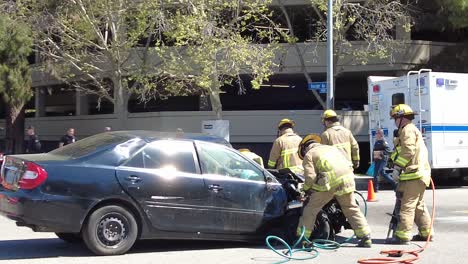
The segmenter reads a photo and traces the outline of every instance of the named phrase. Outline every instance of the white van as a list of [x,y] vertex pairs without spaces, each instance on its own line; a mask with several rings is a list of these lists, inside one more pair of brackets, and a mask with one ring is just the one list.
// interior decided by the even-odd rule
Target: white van
[[420,128],[429,152],[429,161],[433,170],[433,177],[441,177],[460,176],[460,168],[468,168],[468,74],[435,72],[428,69],[424,69],[417,71],[410,71],[406,76],[396,77],[372,76],[368,77],[369,123],[369,130],[371,149],[375,141],[375,133],[377,128],[383,128],[386,139],[393,149],[393,132],[396,128],[394,121],[390,119],[389,113],[392,105],[404,103],[410,105],[413,110],[418,113],[413,121],[416,126]]

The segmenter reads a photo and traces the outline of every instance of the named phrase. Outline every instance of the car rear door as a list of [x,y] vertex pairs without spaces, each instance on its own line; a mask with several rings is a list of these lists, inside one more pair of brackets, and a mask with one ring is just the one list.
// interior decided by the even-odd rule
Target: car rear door
[[210,229],[210,225],[204,221],[204,211],[208,198],[204,182],[198,167],[193,142],[189,141],[169,140],[158,140],[148,145],[125,164],[117,169],[117,176],[122,186],[143,208],[154,227],[160,230],[186,232],[196,232]]
[[286,201],[284,192],[279,184],[275,183],[267,184],[265,178],[264,171],[253,164],[254,163],[233,150],[217,144],[196,141],[197,151],[206,189],[209,194],[209,201],[210,208],[207,214],[211,217],[207,220],[213,223],[212,229],[215,233],[252,233],[258,230],[266,220],[280,215],[284,212],[282,210]]

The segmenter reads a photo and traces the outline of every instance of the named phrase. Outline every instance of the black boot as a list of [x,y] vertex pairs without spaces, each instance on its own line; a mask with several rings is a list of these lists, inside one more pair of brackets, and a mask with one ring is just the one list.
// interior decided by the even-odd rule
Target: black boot
[[402,240],[397,237],[394,237],[385,241],[386,244],[401,245],[407,245],[409,244],[408,241],[406,241]]
[[[425,242],[427,241],[427,237],[422,236],[419,234],[414,236],[413,235],[412,241],[420,241]],[[432,236],[431,234],[430,239],[430,240],[428,241],[433,242],[433,234]]]

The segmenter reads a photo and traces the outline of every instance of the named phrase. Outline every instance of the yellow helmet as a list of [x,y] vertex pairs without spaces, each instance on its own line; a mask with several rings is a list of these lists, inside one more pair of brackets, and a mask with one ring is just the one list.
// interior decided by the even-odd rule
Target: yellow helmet
[[283,126],[287,124],[288,124],[293,128],[295,126],[295,122],[293,120],[287,119],[283,119],[278,123],[278,127],[277,125],[278,129],[279,129]]
[[392,118],[415,115],[416,113],[412,110],[410,106],[405,104],[399,104],[395,106],[392,106],[390,113],[391,118]]
[[322,115],[322,122],[326,119],[332,118],[334,117],[338,117],[337,113],[333,110],[329,109],[325,111],[324,111]]
[[298,147],[298,154],[301,159],[303,159],[306,153],[305,152],[306,147],[311,143],[321,143],[321,138],[319,135],[315,134],[309,134],[303,138],[300,143]]

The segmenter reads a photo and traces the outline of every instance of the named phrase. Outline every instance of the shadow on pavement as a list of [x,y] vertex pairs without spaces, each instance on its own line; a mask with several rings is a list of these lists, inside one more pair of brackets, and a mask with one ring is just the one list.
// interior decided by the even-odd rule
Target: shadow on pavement
[[[45,238],[41,239],[8,240],[0,241],[0,260],[27,259],[49,258],[62,257],[95,257],[95,255],[87,249],[84,243],[78,243],[70,244],[56,238]],[[192,251],[232,248],[255,248],[261,246],[257,244],[236,242],[214,241],[197,241],[193,240],[189,241],[143,240],[145,241],[138,241],[134,246],[127,254],[149,253],[158,252]]]
[[45,238],[43,239],[35,239],[13,240],[0,241],[0,260],[17,259],[32,259],[39,258],[62,257],[68,257],[89,256],[90,253],[83,244],[69,244],[64,242],[59,239],[51,238]]

